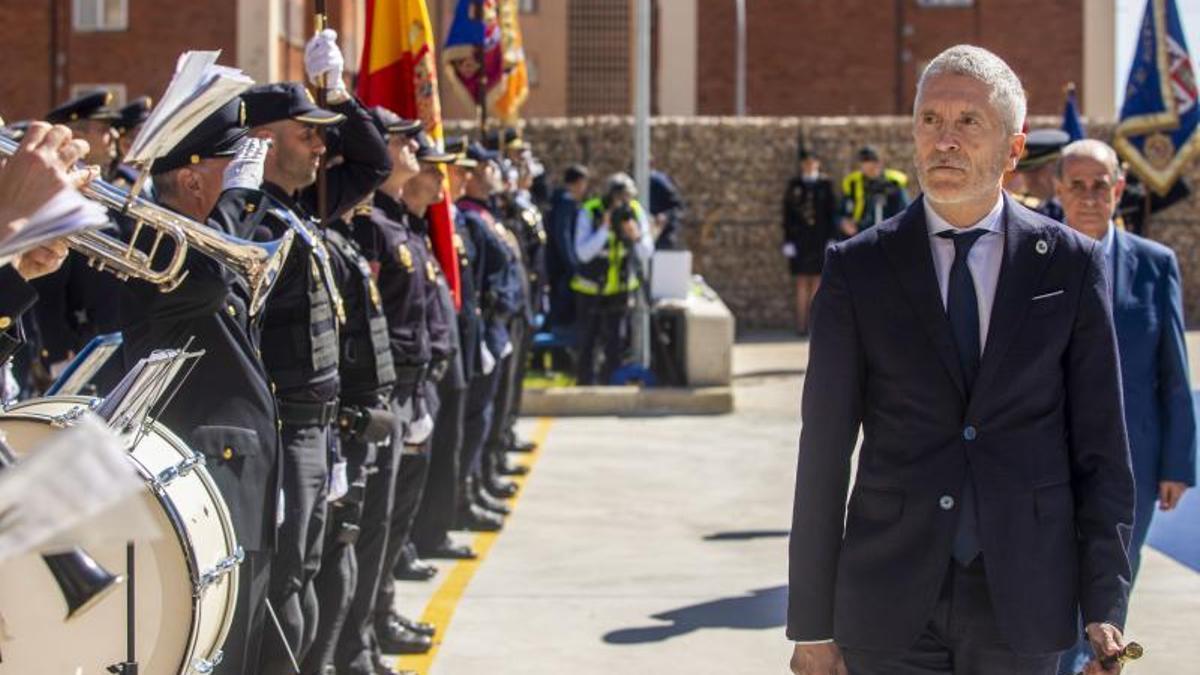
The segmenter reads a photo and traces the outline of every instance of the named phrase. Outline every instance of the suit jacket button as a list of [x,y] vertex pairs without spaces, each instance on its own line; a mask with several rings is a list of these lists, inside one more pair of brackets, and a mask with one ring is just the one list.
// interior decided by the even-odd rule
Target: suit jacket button
[[975,427],[969,425],[964,428],[963,433],[963,438],[968,441],[972,441],[976,439],[977,435],[977,431]]
[[234,451],[232,447],[226,446],[223,450],[221,455],[223,459],[227,461],[232,459],[234,455]]
[[948,511],[954,508],[955,502],[954,498],[949,495],[943,495],[939,500],[939,506],[943,511]]

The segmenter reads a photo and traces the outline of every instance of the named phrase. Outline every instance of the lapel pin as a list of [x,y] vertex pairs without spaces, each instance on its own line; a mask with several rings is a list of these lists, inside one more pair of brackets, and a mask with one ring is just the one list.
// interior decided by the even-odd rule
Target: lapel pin
[[1035,246],[1037,253],[1041,255],[1045,255],[1048,251],[1049,247],[1048,243],[1044,240],[1038,240]]

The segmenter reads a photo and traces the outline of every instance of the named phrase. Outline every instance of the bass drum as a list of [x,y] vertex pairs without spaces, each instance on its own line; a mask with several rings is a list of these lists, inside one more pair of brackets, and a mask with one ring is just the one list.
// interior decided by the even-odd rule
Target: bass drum
[[[162,537],[135,545],[136,655],[139,675],[174,675],[211,672],[220,659],[220,650],[231,624],[236,603],[238,579],[237,568],[242,556],[225,503],[198,456],[164,426],[154,424],[128,456],[146,482],[145,507],[157,519]],[[0,570],[0,675],[104,675],[109,667],[126,661],[126,587],[119,588],[81,615],[65,623],[65,604],[55,580],[39,556],[30,555],[6,562]],[[19,403],[0,415],[0,430],[18,456],[37,446],[89,401],[79,397],[55,397]],[[126,545],[114,544],[87,548],[87,553],[111,573],[126,574]]]

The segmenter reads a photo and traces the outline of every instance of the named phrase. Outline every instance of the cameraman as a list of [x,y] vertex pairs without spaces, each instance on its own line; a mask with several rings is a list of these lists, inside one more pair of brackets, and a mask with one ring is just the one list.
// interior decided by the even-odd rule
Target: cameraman
[[[637,200],[637,187],[626,173],[616,173],[608,179],[604,196],[586,201],[578,215],[574,241],[578,267],[570,285],[576,295],[579,344],[577,383],[582,386],[596,384],[595,354],[598,341],[603,343],[604,359],[598,382],[608,384],[613,373],[621,364],[624,347],[625,328],[631,310],[630,293],[638,288],[654,247],[646,211]],[[636,262],[629,254],[631,249],[636,255]]]

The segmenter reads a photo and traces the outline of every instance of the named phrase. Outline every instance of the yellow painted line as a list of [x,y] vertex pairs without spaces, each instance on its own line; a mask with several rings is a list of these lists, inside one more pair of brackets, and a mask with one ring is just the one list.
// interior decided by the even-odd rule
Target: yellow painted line
[[[396,668],[416,671],[422,675],[427,675],[449,630],[455,610],[473,577],[498,538],[499,532],[482,532],[476,534],[470,544],[477,554],[476,560],[460,560],[450,570],[445,580],[433,595],[419,620],[437,625],[438,633],[429,652],[420,655],[402,656],[396,663]],[[524,484],[532,474],[532,469],[541,455],[554,418],[543,417],[538,419],[532,437],[537,446],[524,463],[531,470],[524,475],[511,478],[521,487],[517,494],[509,503],[514,513],[518,502],[524,493]]]

